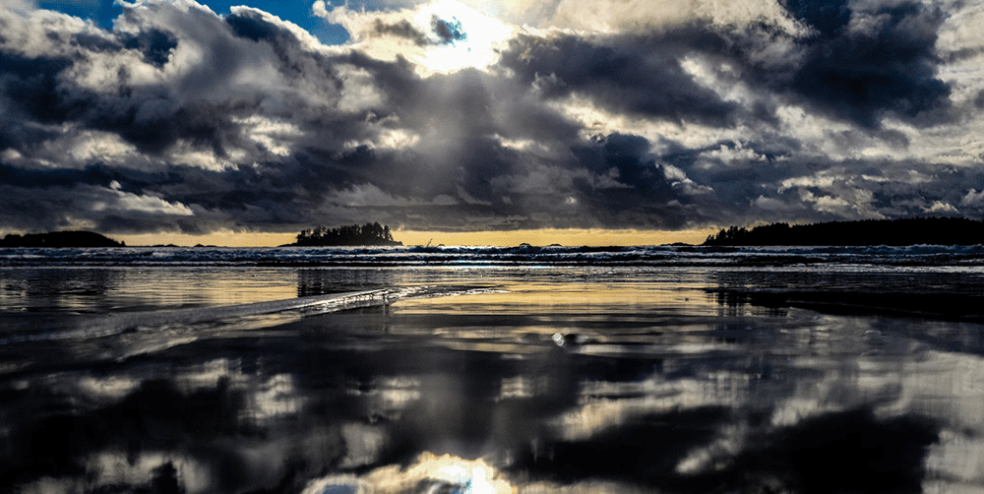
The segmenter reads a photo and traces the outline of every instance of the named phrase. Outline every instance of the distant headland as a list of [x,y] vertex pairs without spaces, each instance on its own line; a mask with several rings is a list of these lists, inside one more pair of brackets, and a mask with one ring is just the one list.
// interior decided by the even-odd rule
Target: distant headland
[[382,226],[377,222],[363,225],[352,225],[335,228],[327,228],[322,226],[309,230],[303,230],[297,235],[295,243],[286,245],[284,247],[299,246],[403,246],[402,242],[394,240],[388,226]]
[[14,234],[9,234],[0,239],[0,248],[24,247],[43,248],[79,248],[102,247],[125,247],[125,243],[114,240],[98,233],[87,231],[59,231],[46,233],[18,235]]
[[749,229],[733,226],[707,238],[702,245],[707,246],[869,246],[884,245],[888,246],[927,245],[973,245],[984,244],[984,221],[947,217],[927,217],[889,220],[868,220],[841,222],[831,222],[801,225],[790,225],[786,223],[775,223]]

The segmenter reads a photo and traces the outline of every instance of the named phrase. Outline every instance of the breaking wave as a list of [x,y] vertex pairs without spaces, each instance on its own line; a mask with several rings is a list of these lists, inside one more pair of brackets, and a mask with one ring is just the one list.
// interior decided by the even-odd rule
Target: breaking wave
[[847,264],[942,266],[980,265],[984,260],[984,246],[951,246],[921,245],[901,247],[883,246],[858,247],[732,247],[675,246],[599,247],[524,246],[515,247],[423,247],[290,247],[268,248],[176,247],[141,247],[85,249],[0,249],[0,266],[157,266],[161,265],[208,266],[379,266],[541,265],[560,266],[566,265],[739,266],[769,266]]

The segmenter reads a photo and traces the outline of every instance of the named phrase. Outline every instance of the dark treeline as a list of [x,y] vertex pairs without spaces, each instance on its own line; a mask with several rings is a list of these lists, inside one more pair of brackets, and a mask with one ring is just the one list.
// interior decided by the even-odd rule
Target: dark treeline
[[389,246],[404,245],[400,241],[395,241],[388,226],[382,226],[377,222],[360,226],[356,225],[344,226],[336,228],[327,228],[322,226],[309,230],[303,230],[297,236],[297,242],[291,245],[298,246]]
[[98,233],[86,231],[61,231],[45,233],[20,235],[14,234],[9,234],[0,239],[0,247],[19,247],[52,248],[74,247],[78,248],[101,247],[124,247],[125,243],[116,241]]
[[972,219],[944,217],[927,217],[890,220],[870,220],[820,223],[805,225],[790,225],[786,223],[776,223],[749,229],[733,226],[707,238],[703,245],[712,246],[777,246],[781,245],[800,246],[872,246],[876,245],[897,246],[926,244],[931,245],[971,245],[984,244],[984,222]]

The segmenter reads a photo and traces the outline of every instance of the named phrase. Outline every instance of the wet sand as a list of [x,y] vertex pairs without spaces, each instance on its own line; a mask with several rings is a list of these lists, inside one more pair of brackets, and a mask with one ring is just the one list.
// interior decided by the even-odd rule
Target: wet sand
[[[781,276],[671,272],[633,274],[615,270],[435,270],[428,272],[337,270],[270,271],[258,284],[286,286],[294,276],[296,295],[317,296],[346,290],[423,284],[480,286],[483,293],[403,300],[387,305],[312,315],[288,311],[144,327],[96,337],[19,341],[0,346],[0,488],[23,492],[296,492],[319,493],[409,492],[803,492],[976,492],[984,487],[984,346],[981,320],[879,312],[843,314],[721,293],[776,293]],[[62,286],[103,287],[82,306],[46,295],[44,317],[65,322],[82,315],[103,317],[124,294],[142,311],[175,306],[169,302],[156,305],[130,271],[99,285],[90,273],[48,282]],[[895,290],[907,283],[937,286],[946,278],[903,279],[885,275],[834,286],[834,275],[811,285],[797,282],[804,293],[868,293]],[[230,276],[216,271],[215,282],[252,294],[248,281],[229,285]],[[223,307],[227,301],[202,298],[184,308]],[[953,293],[967,293],[960,280],[947,279]],[[9,289],[4,300],[31,300]],[[6,276],[8,286],[31,276]],[[194,276],[207,286],[207,273]]]

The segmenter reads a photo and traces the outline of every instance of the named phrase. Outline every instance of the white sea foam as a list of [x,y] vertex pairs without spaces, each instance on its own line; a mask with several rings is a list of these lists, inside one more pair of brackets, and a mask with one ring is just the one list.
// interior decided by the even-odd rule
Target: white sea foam
[[0,266],[310,266],[403,266],[426,265],[615,265],[690,266],[751,266],[828,265],[835,264],[898,266],[902,265],[939,266],[945,265],[980,266],[984,263],[984,246],[953,246],[918,245],[902,247],[882,246],[856,247],[712,247],[690,246],[586,247],[471,247],[465,246],[443,247],[375,247],[237,248],[139,247],[112,249],[0,249]]
[[[100,338],[131,333],[152,332],[161,328],[174,329],[232,318],[240,318],[290,312],[301,315],[320,314],[389,304],[399,300],[414,298],[427,298],[477,292],[483,290],[471,287],[445,286],[412,286],[310,296],[263,302],[213,307],[137,312],[124,312],[99,315],[52,315],[18,314],[4,316],[5,326],[0,341],[0,346],[20,342]],[[165,341],[172,345],[182,340],[174,334],[169,334]]]

